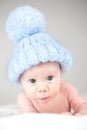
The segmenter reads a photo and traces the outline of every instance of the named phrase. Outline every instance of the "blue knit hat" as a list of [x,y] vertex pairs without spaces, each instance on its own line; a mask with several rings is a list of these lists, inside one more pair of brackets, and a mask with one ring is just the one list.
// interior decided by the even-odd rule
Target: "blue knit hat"
[[8,34],[9,37],[15,45],[15,47],[9,64],[8,69],[8,76],[11,82],[18,82],[20,76],[23,72],[31,67],[40,63],[51,61],[54,61],[59,62],[62,68],[62,72],[68,71],[71,67],[72,63],[72,58],[70,52],[65,48],[57,41],[49,35],[44,32],[45,30],[45,25],[46,25],[43,14],[36,9],[29,6],[21,6],[23,7],[19,7],[11,12],[6,22],[6,30]]

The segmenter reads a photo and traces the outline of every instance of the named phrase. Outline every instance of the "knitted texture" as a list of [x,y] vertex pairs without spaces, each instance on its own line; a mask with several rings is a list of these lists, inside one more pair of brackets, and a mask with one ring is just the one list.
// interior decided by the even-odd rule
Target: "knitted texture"
[[51,61],[54,61],[59,62],[62,68],[62,72],[68,71],[71,67],[72,63],[72,58],[70,52],[57,41],[49,35],[44,32],[45,30],[46,23],[45,22],[43,14],[36,9],[33,8],[28,6],[22,6],[24,7],[20,7],[14,10],[10,13],[8,18],[6,22],[6,30],[8,34],[9,37],[15,45],[15,46],[11,59],[9,63],[8,70],[8,76],[11,82],[18,82],[20,76],[23,72],[31,67],[40,63]]

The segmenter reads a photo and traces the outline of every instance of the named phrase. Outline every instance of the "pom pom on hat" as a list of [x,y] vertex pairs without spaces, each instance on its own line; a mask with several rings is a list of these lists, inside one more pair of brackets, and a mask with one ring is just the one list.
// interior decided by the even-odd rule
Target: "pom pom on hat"
[[19,78],[22,73],[26,70],[33,66],[38,64],[42,62],[54,61],[59,62],[62,68],[62,72],[68,71],[71,67],[72,63],[72,57],[69,51],[60,44],[60,43],[50,36],[48,34],[44,33],[46,23],[45,22],[43,14],[41,14],[38,10],[28,6],[24,6],[16,9],[11,12],[6,22],[6,30],[10,39],[12,40],[12,42],[16,44],[15,48],[14,49],[13,54],[10,61],[8,68],[8,76],[11,82],[19,82]]
[[28,37],[36,33],[43,32],[45,29],[45,25],[46,25],[43,14],[41,13],[36,9],[29,6],[21,6],[23,7],[18,7],[20,8],[15,9],[10,13],[6,23],[6,30],[10,39],[14,42],[12,43],[16,43],[15,44],[21,40],[25,37]]

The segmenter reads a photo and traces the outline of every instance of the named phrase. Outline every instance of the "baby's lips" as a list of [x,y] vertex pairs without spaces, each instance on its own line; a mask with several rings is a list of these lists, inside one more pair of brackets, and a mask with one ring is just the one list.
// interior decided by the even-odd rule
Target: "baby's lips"
[[41,103],[47,103],[49,100],[49,96],[45,97],[38,98],[38,101]]

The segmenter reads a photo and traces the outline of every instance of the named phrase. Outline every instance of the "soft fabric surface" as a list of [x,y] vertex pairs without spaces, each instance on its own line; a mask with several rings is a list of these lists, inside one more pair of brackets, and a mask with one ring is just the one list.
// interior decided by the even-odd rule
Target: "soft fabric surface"
[[52,114],[36,114],[34,113],[30,114],[31,113],[23,114],[19,114],[18,111],[17,107],[14,105],[10,105],[6,106],[0,107],[0,130],[87,130],[87,115],[85,116],[77,116],[79,117],[66,115]]
[[17,115],[9,117],[5,117],[0,119],[0,130],[87,130],[87,116],[80,117],[68,116],[64,115],[52,114],[38,114],[32,113],[34,114],[25,114]]
[[0,118],[11,116],[18,114],[19,114],[18,108],[16,104],[8,104],[6,105],[1,105],[0,108]]

